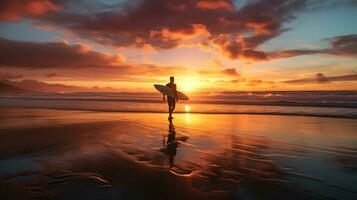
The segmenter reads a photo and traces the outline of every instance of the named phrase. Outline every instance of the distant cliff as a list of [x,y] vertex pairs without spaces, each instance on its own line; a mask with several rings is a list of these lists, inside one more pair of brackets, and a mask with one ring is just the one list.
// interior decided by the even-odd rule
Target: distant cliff
[[20,93],[24,93],[28,92],[28,91],[14,86],[5,82],[6,81],[0,81],[0,94],[9,94]]

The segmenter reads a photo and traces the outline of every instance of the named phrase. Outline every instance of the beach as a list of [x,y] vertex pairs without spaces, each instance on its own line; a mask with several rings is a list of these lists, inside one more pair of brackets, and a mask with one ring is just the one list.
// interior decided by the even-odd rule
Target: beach
[[325,199],[357,199],[357,191],[355,187],[357,181],[357,126],[356,119],[326,117],[246,114],[214,114],[184,113],[173,114],[175,118],[170,122],[165,113],[109,112],[4,107],[0,108],[0,194],[6,199],[198,199]]
[[253,0],[14,0],[2,0],[0,4],[0,200],[357,200],[357,25],[357,0]]

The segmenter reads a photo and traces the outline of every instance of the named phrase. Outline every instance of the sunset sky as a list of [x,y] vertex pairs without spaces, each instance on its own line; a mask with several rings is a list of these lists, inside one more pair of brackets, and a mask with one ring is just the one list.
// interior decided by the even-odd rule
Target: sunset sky
[[152,91],[154,83],[164,83],[168,81],[169,76],[175,76],[180,90],[187,92],[257,90],[336,90],[357,89],[357,0],[257,0],[253,1],[241,0],[64,0],[2,0],[0,4],[0,78],[14,81],[29,80],[88,87],[110,87],[123,91]]

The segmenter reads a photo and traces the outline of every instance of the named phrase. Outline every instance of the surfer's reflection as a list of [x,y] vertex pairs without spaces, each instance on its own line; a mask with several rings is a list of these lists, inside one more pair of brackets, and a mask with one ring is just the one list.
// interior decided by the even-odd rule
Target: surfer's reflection
[[187,136],[183,136],[179,137],[176,136],[176,132],[175,127],[172,122],[172,119],[169,119],[169,126],[168,135],[163,137],[163,147],[162,151],[169,157],[169,162],[170,168],[173,167],[174,163],[174,159],[177,152],[178,144],[179,146],[179,141],[181,141],[185,142],[188,138]]

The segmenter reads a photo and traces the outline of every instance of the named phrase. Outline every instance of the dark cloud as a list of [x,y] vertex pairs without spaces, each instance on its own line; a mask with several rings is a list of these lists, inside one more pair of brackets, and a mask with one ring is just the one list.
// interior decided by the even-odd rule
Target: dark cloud
[[280,51],[272,52],[267,53],[267,54],[270,59],[274,59],[285,58],[298,56],[303,55],[305,55],[320,54],[324,52],[320,50],[310,50],[296,49],[294,50],[284,50]]
[[[231,59],[240,59],[256,61],[261,61],[310,54],[330,54],[344,56],[356,56],[356,35],[343,36],[329,39],[332,48],[316,50],[294,50],[271,52],[264,52],[258,47],[288,30],[284,25],[294,19],[297,13],[308,10],[331,6],[332,4],[325,1],[299,0],[261,0],[249,1],[238,9],[234,6],[233,1],[227,0],[138,0],[122,1],[116,4],[109,5],[103,2],[76,0],[21,0],[17,1],[5,0],[0,3],[0,20],[18,19],[22,16],[32,18],[40,19],[40,22],[49,26],[60,26],[70,33],[105,45],[119,47],[133,46],[139,48],[149,45],[158,50],[163,49],[171,49],[183,44],[190,43],[201,44],[211,48],[218,48],[220,52]],[[342,5],[353,5],[354,1],[345,1],[338,1]]]
[[242,59],[253,60],[257,61],[268,60],[266,53],[257,49],[246,48],[245,45],[246,45],[244,41],[240,40],[236,41],[230,41],[229,36],[225,36],[221,35],[213,39],[213,43],[217,45],[219,47],[223,54],[232,59]]
[[[127,75],[139,76],[142,75],[153,75],[158,76],[162,75],[179,74],[187,73],[187,69],[182,67],[170,66],[161,66],[146,64],[125,63],[120,61],[120,56],[115,56],[98,51],[95,51],[82,45],[72,45],[61,42],[49,42],[43,43],[20,41],[16,41],[0,38],[0,68],[7,69],[15,69],[20,68],[23,70],[28,70],[39,69],[49,72],[43,76],[48,77],[54,77],[87,78],[99,80],[104,79],[117,79]],[[56,72],[51,71],[55,68]],[[9,74],[5,74],[4,75],[9,76]]]
[[0,71],[0,80],[5,80],[16,79],[24,77],[21,75],[11,73],[4,71]]
[[258,50],[249,49],[245,49],[242,53],[244,57],[252,60],[268,60],[268,58],[265,52]]
[[347,35],[336,37],[330,38],[329,40],[332,47],[331,48],[326,50],[326,53],[335,54],[335,55],[352,56],[357,56],[357,34],[350,34],[352,35]]
[[234,6],[232,2],[225,0],[198,0],[195,5],[196,7],[200,9],[213,10],[227,9],[229,10],[234,9]]
[[337,76],[333,76],[329,77],[329,80],[332,81],[357,81],[357,73],[354,74],[346,75]]
[[330,47],[325,49],[309,50],[305,49],[287,50],[268,53],[269,58],[282,58],[298,56],[303,55],[322,54],[326,54],[344,56],[348,56],[353,57],[357,56],[357,34],[350,34],[352,35],[347,35],[329,38],[325,40],[329,41]]
[[316,81],[321,83],[325,83],[329,82],[328,78],[323,74],[321,73],[317,73],[315,77],[315,79]]
[[74,68],[104,66],[120,62],[120,57],[92,50],[85,46],[81,45],[71,45],[61,42],[53,42],[41,43],[20,41],[16,41],[0,38],[0,66],[10,66],[26,68]]
[[56,77],[60,75],[56,72],[52,72],[47,74],[46,73],[45,77],[50,78]]
[[252,1],[240,8],[235,8],[233,3],[228,0],[201,0],[197,1],[185,0],[178,1],[156,0],[133,0],[118,4],[106,9],[87,10],[87,12],[76,12],[70,9],[77,1],[68,1],[64,6],[63,11],[48,14],[44,20],[66,28],[69,31],[84,38],[90,39],[102,44],[116,46],[131,46],[142,47],[146,44],[158,49],[167,49],[174,48],[183,43],[189,39],[200,36],[203,43],[217,45],[225,55],[232,59],[268,60],[264,52],[258,49],[258,46],[286,31],[283,25],[293,19],[296,13],[305,9],[309,6],[308,0],[262,0]]
[[357,81],[357,74],[353,74],[334,76],[326,76],[322,73],[317,73],[315,76],[315,77],[299,79],[289,80],[283,82],[283,83],[294,84],[300,84],[317,83],[327,83],[339,81]]

